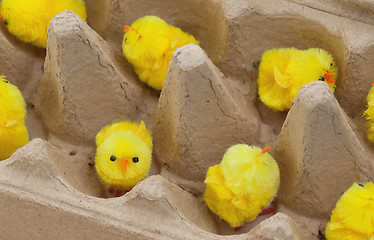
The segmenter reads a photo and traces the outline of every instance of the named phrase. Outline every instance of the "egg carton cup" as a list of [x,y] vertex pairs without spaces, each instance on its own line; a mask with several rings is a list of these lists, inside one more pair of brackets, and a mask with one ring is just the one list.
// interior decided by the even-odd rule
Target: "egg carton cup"
[[[60,13],[51,20],[46,51],[20,42],[8,33],[3,26],[0,30],[0,63],[1,74],[7,75],[9,80],[20,88],[27,102],[28,113],[26,121],[31,141],[6,160],[0,162],[0,239],[271,239],[317,239],[324,230],[332,210],[340,196],[354,182],[373,181],[373,146],[367,139],[365,121],[361,116],[365,108],[367,94],[371,86],[371,75],[374,62],[374,5],[369,1],[319,1],[221,0],[155,1],[139,0],[105,1],[87,0],[88,24],[70,11]],[[270,152],[279,164],[281,183],[275,202],[276,214],[260,217],[237,232],[209,211],[203,201],[204,180],[208,167],[219,163],[228,147],[239,142],[262,147],[271,146]],[[312,82],[300,90],[289,112],[273,112],[258,100],[256,80],[258,72],[255,66],[265,50],[276,47],[323,48],[334,56],[339,70],[335,96],[324,82]],[[95,147],[95,135],[103,126],[119,120],[144,121],[153,135],[154,151],[150,175],[122,197],[112,198],[98,178],[94,169]],[[170,63],[164,89],[160,92],[153,90],[140,81],[121,52],[124,24],[128,25],[141,16],[154,14],[193,35],[200,41],[201,46],[188,45],[176,50]]]

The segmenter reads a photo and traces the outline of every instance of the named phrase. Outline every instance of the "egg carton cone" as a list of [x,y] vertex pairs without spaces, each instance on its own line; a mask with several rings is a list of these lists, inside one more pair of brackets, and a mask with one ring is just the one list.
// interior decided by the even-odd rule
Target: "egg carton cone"
[[241,95],[239,89],[249,87],[245,85],[229,85],[226,77],[218,70],[200,47],[193,44],[189,44],[175,51],[170,63],[170,67],[160,99],[156,115],[154,134],[155,150],[155,159],[163,165],[166,173],[174,174],[174,179],[183,178],[178,182],[191,192],[198,194],[204,192],[205,187],[203,183],[208,168],[220,162],[226,149],[237,143],[250,143],[261,146],[272,141],[271,137],[275,139],[270,127],[261,122],[258,112],[254,106],[249,104]]
[[[371,85],[374,60],[374,6],[371,1],[305,0],[207,0],[135,0],[105,1],[85,0],[89,19],[87,23],[72,12],[65,11],[55,16],[49,23],[47,49],[40,49],[19,41],[7,31],[5,26],[0,26],[0,75],[4,75],[21,90],[27,103],[28,112],[26,121],[31,141],[7,159],[0,162],[0,239],[242,239],[317,239],[322,236],[336,202],[344,191],[354,182],[373,181],[373,144],[367,140],[365,120],[362,116],[366,106],[366,97]],[[276,213],[259,217],[236,232],[208,210],[203,200],[205,174],[209,167],[220,162],[227,147],[239,143],[267,147],[279,165],[281,180],[279,191],[274,203]],[[263,52],[269,48],[294,47],[301,49],[316,47],[323,48],[334,56],[339,71],[334,95],[323,82],[314,82],[303,87],[299,92],[289,112],[274,112],[261,103],[257,94],[257,66]],[[122,120],[144,121],[154,140],[153,159],[150,175],[121,197],[112,197],[95,172],[95,136],[101,128],[113,122]],[[141,82],[122,53],[123,25],[128,25],[144,15],[155,15],[191,34],[200,41],[200,46],[191,44],[176,50],[170,63],[163,91],[156,91]]]
[[78,16],[72,12],[58,15],[53,18],[48,29],[47,52],[44,67],[44,75],[37,87],[37,95],[35,101],[36,108],[49,132],[59,136],[64,136],[68,141],[82,144],[86,144],[94,141],[96,133],[103,127],[115,121],[119,121],[125,118],[132,121],[149,123],[157,104],[158,99],[155,94],[149,93],[150,89],[145,89],[140,82],[136,80],[130,66],[121,55],[114,50]]
[[[304,225],[311,230],[317,231],[322,222],[328,220],[335,205],[342,193],[346,191],[354,182],[367,182],[373,179],[374,164],[371,153],[362,145],[351,127],[351,121],[339,105],[326,83],[317,81],[302,87],[296,97],[284,123],[282,130],[278,138],[274,152],[274,157],[279,164],[281,175],[281,184],[278,195],[279,206],[284,213],[290,210],[289,215],[297,213],[302,216],[299,222],[306,221]],[[305,219],[306,215],[310,219]]]

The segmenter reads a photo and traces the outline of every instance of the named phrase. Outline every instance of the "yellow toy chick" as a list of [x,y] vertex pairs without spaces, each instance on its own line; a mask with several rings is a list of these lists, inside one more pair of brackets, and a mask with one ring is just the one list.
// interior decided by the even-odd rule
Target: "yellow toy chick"
[[47,38],[47,30],[51,19],[57,14],[65,10],[70,10],[74,12],[85,21],[87,17],[84,0],[2,0],[1,2],[0,9],[1,17],[9,32],[22,41],[30,43],[38,47],[46,48]]
[[294,55],[300,51],[294,48],[282,48],[280,49],[272,49],[264,52],[261,60],[259,68],[258,87],[259,96],[262,102],[266,104],[270,108],[274,110],[283,111],[289,109],[291,105],[293,99],[288,97],[290,84],[289,80],[285,77],[286,73],[286,69],[291,58]]
[[223,220],[229,223],[237,231],[244,223],[252,221],[261,213],[262,209],[267,207],[271,203],[277,192],[280,180],[279,175],[279,169],[277,163],[267,152],[269,148],[261,149],[257,147],[244,144],[238,144],[229,148],[224,155],[221,163],[213,166],[209,168],[205,181],[206,185],[206,190],[204,195],[204,199],[208,207]]
[[360,184],[354,183],[342,196],[337,203],[335,208],[332,213],[330,220],[326,228],[326,236],[327,240],[374,240],[374,185],[371,181],[365,184]]
[[335,89],[335,80],[337,76],[337,69],[333,58],[329,53],[322,49],[317,48],[313,48],[305,50],[300,50],[293,48],[281,48],[279,49],[272,49],[267,51],[263,54],[259,68],[258,87],[259,96],[262,102],[270,108],[277,111],[282,111],[289,110],[293,101],[301,87],[309,83],[317,80],[326,82],[333,93]]
[[[372,86],[367,96],[367,108],[363,115],[366,116],[368,129],[368,133],[367,135],[369,140],[373,143],[374,143],[374,87]],[[374,85],[374,81],[372,84]]]
[[5,79],[5,76],[0,76],[0,161],[8,158],[19,148],[25,145],[29,141],[28,134],[25,124],[26,110],[26,106],[25,101],[21,93],[16,86],[12,85],[9,81]]
[[336,91],[335,90],[335,84],[338,72],[335,61],[331,55],[326,51],[322,49],[316,48],[312,48],[300,51],[299,54],[294,55],[291,59],[288,65],[286,74],[291,77],[290,96],[293,100],[295,98],[300,88],[305,85],[312,82],[317,80],[326,82],[332,92]]
[[137,20],[130,26],[125,25],[123,42],[122,45],[122,50],[126,58],[133,66],[140,80],[146,83],[153,88],[158,90],[162,90],[171,58],[173,53],[176,49],[188,44],[193,43],[198,45],[199,43],[193,36],[182,31],[181,29],[168,25],[165,21],[158,17],[154,16],[146,16]]
[[119,191],[130,191],[136,184],[147,176],[151,165],[152,151],[152,138],[143,121],[141,121],[140,125],[127,121],[122,122],[114,123],[105,127],[97,134],[96,138],[97,152],[96,151],[95,165],[98,175],[105,184],[109,186],[110,191],[116,190],[116,196],[119,196]]

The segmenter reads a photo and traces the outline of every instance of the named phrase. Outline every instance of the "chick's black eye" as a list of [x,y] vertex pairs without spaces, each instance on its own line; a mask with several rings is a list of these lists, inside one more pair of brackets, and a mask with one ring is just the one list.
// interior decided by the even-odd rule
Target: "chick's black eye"
[[132,159],[134,163],[138,162],[139,160],[139,158],[137,157],[133,157],[133,159]]
[[3,80],[4,83],[10,83],[6,80]]
[[331,62],[330,66],[334,65],[332,64]]
[[116,159],[116,157],[112,155],[110,158],[111,161],[115,161]]
[[8,22],[6,18],[4,21],[5,26],[6,25],[8,25]]
[[363,184],[358,184],[359,186],[364,187]]
[[324,81],[325,80],[324,77],[320,76],[318,79],[320,81]]
[[127,38],[125,38],[125,42],[127,42]]

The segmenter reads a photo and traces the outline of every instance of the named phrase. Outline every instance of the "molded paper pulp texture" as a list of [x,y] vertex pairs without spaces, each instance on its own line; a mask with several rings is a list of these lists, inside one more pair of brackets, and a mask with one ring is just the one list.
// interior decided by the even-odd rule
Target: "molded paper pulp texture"
[[[316,239],[319,231],[323,231],[338,198],[354,181],[361,182],[373,179],[373,145],[367,140],[365,121],[361,116],[366,104],[366,96],[371,86],[374,57],[374,5],[369,1],[322,1],[218,0],[158,1],[136,0],[106,1],[87,0],[88,25],[72,12],[66,11],[52,19],[48,32],[48,41],[46,51],[18,41],[2,25],[0,33],[0,74],[4,75],[22,91],[28,105],[27,126],[32,140],[9,159],[0,162],[0,218],[2,239],[88,239],[227,239],[223,235],[245,233],[229,239]],[[271,146],[270,151],[280,166],[281,183],[276,202],[277,214],[260,218],[236,233],[209,211],[202,200],[205,173],[210,166],[219,163],[226,149],[235,143],[244,143],[261,147]],[[258,100],[256,83],[257,71],[253,66],[265,50],[275,47],[322,48],[334,55],[339,71],[335,96],[323,82],[315,82],[301,88],[289,113],[277,113],[269,109]],[[154,151],[151,175],[122,197],[108,198],[107,190],[96,176],[94,165],[96,133],[105,125],[120,120],[144,121],[150,130],[154,140]],[[195,36],[202,46],[188,45],[179,49],[173,55],[163,91],[158,92],[148,87],[139,80],[121,52],[122,27],[147,14],[153,14]]]

